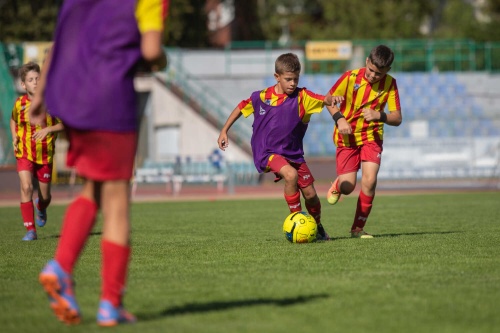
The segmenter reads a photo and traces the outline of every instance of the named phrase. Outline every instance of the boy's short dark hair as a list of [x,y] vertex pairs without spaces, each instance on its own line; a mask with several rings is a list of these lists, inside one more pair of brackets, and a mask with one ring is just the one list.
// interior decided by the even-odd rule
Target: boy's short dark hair
[[300,74],[301,69],[301,65],[299,59],[296,54],[290,53],[280,55],[276,60],[275,63],[275,73],[280,74],[282,74],[286,72],[299,72]]
[[27,63],[21,66],[21,67],[19,70],[19,76],[22,82],[24,82],[26,78],[27,73],[31,71],[34,71],[40,74],[40,66],[36,63],[32,61],[31,61]]
[[368,57],[372,64],[379,68],[385,68],[390,67],[394,59],[394,54],[392,50],[388,47],[384,45],[379,45],[377,46],[371,50],[369,57]]

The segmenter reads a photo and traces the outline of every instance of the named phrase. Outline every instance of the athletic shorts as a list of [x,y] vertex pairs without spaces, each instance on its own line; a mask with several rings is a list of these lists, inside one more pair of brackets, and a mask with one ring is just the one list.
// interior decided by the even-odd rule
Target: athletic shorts
[[314,178],[306,163],[297,163],[290,161],[286,159],[280,155],[274,154],[269,157],[267,168],[269,171],[275,173],[276,179],[273,181],[278,182],[283,178],[279,174],[279,172],[284,165],[290,165],[297,170],[298,174],[298,184],[299,188],[304,188],[314,183]]
[[50,183],[52,179],[53,164],[38,164],[31,161],[26,158],[17,158],[17,172],[24,171],[29,171],[39,182],[44,183]]
[[381,165],[381,157],[383,149],[382,143],[378,142],[370,142],[360,146],[352,147],[338,147],[336,151],[336,156],[337,174],[339,175],[353,172],[357,172],[360,168],[362,162],[372,162]]
[[115,132],[93,131],[82,131],[68,128],[67,133],[69,141],[69,147],[67,155],[67,165],[70,167],[75,167],[78,174],[85,178],[96,181],[121,180],[130,180],[133,174],[134,160],[137,147],[138,132],[132,132],[123,133]]

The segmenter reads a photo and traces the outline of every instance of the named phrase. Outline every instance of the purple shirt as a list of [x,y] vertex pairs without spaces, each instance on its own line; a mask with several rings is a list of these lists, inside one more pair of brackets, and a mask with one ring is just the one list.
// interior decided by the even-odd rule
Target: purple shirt
[[251,100],[254,110],[253,132],[251,142],[255,166],[259,172],[265,172],[268,162],[269,157],[273,154],[278,154],[293,162],[301,163],[305,162],[303,155],[303,139],[307,129],[308,125],[303,123],[298,111],[298,88],[294,93],[287,98],[283,103],[277,106],[271,106],[264,103],[260,97],[260,90],[251,94]]
[[141,57],[140,44],[141,38],[135,15],[136,0],[65,0],[59,14],[50,69],[48,73],[45,99],[50,113],[61,119],[65,125],[75,129],[120,132],[136,131],[138,127],[138,111],[136,95],[133,82],[136,67]]

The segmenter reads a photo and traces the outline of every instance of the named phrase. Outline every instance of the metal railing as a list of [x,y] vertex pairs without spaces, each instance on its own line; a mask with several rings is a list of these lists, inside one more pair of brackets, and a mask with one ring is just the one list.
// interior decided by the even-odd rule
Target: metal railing
[[[423,72],[438,71],[443,72],[452,71],[456,72],[473,71],[500,72],[500,42],[478,42],[466,39],[452,40],[430,40],[352,40],[353,49],[362,48],[362,53],[365,57],[375,45],[384,44],[394,49],[396,58],[391,70],[401,72]],[[276,42],[262,41],[235,41],[226,47],[226,72],[231,72],[231,67],[245,60],[235,58],[231,51],[260,49],[264,52],[261,59],[246,59],[247,61],[272,62],[267,56],[274,50],[285,49],[304,49],[307,41],[295,41],[285,47]],[[350,68],[351,60],[309,61],[305,59],[305,73],[335,73],[342,72]]]

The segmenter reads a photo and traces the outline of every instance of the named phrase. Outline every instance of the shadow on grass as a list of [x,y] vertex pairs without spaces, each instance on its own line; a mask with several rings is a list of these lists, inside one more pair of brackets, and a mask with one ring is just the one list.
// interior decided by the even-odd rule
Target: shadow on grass
[[[42,238],[46,239],[55,238],[60,238],[60,234],[56,234],[58,235],[54,235],[42,237]],[[91,236],[98,236],[102,235],[102,232],[100,231],[96,232],[92,232],[88,235]]]
[[[381,234],[377,234],[372,236],[375,238],[387,238],[391,237],[410,236],[433,235],[441,235],[448,234],[463,233],[463,231],[443,231],[441,232],[421,232],[401,233]],[[345,237],[335,237],[334,240],[347,239],[351,239],[350,235]]]
[[164,309],[164,310],[158,313],[149,313],[137,314],[138,319],[148,321],[166,317],[189,314],[203,313],[215,311],[230,310],[230,309],[254,306],[268,305],[287,306],[314,301],[315,299],[326,298],[330,296],[326,294],[319,294],[317,295],[301,296],[290,298],[277,299],[265,298],[241,300],[229,301],[219,301],[204,303],[188,303],[184,305]]

